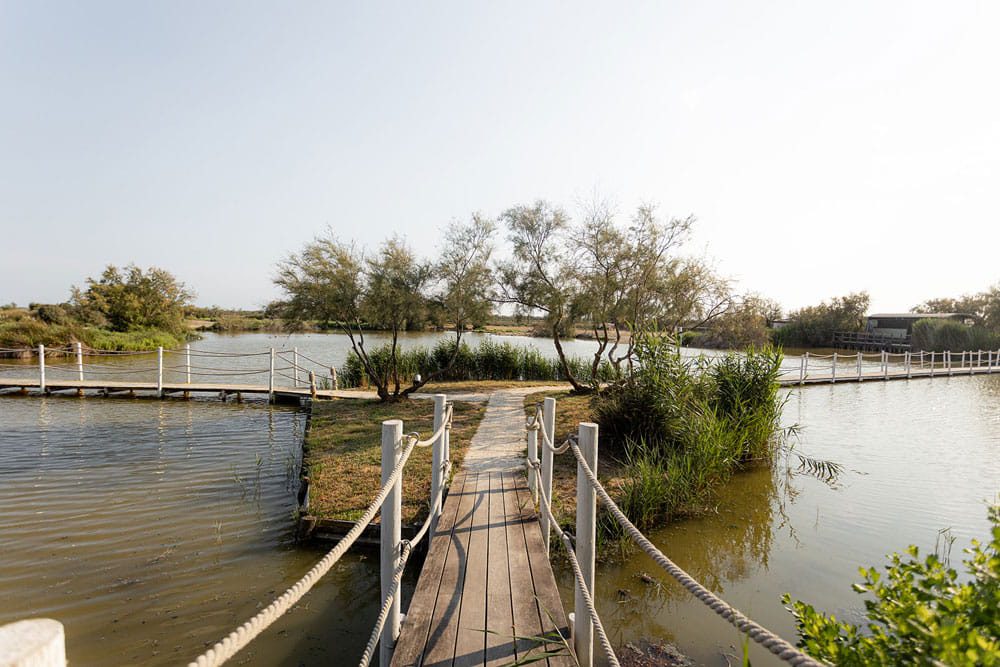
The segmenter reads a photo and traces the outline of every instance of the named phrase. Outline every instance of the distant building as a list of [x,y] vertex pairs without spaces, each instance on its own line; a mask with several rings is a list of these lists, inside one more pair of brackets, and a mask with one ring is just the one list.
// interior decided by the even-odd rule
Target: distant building
[[872,314],[867,317],[866,331],[876,337],[886,339],[893,339],[908,340],[912,334],[914,323],[922,319],[948,319],[955,320],[967,325],[972,325],[974,321],[972,315],[961,313],[884,313],[880,314]]

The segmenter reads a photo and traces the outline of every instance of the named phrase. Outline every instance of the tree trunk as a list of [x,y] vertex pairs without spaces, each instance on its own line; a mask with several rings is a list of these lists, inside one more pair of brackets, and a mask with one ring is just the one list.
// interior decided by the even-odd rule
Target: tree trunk
[[553,338],[561,367],[566,378],[572,386],[574,391],[578,393],[588,393],[590,389],[579,382],[570,369],[561,342],[559,334],[559,326],[561,322],[561,317],[553,323],[552,328]]

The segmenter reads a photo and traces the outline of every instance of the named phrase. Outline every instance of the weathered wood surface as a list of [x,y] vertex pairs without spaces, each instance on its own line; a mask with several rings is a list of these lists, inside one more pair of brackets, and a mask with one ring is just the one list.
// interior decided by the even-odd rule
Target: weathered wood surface
[[466,471],[456,478],[436,530],[395,649],[392,664],[401,667],[443,665],[470,666],[507,664],[560,647],[565,654],[548,658],[548,665],[572,665],[573,659],[558,641],[549,644],[531,639],[545,631],[558,629],[568,640],[568,627],[548,558],[542,547],[541,535],[523,474],[515,470]]
[[[158,387],[156,382],[108,380],[78,380],[46,379],[46,392],[53,392],[79,390],[100,393],[107,391],[111,393],[134,392],[157,394]],[[265,385],[223,383],[179,383],[165,382],[162,386],[164,394],[186,393],[235,394],[269,394],[269,387]],[[0,391],[8,389],[20,389],[37,392],[41,390],[38,377],[0,377]],[[349,398],[372,399],[377,397],[376,392],[349,389],[345,390],[323,390],[319,389],[315,391],[317,398]],[[274,395],[307,398],[313,394],[308,386],[292,387],[276,386],[273,390]],[[458,392],[449,395],[450,400],[480,402],[488,399],[488,394],[469,392]],[[416,393],[412,397],[420,399],[431,399],[432,394]]]

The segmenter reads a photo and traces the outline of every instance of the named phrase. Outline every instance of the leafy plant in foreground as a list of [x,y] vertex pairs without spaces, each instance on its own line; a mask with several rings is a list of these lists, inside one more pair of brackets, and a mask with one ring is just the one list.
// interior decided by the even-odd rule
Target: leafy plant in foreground
[[869,623],[863,628],[817,611],[810,605],[784,596],[783,601],[795,616],[800,636],[799,646],[814,657],[838,665],[1000,665],[1000,505],[989,509],[992,538],[986,546],[974,540],[963,563],[969,580],[960,583],[958,572],[933,554],[920,559],[917,547],[911,545],[904,555],[892,554],[884,576],[874,568],[860,570],[865,582],[854,586],[856,592],[872,596],[864,602]]

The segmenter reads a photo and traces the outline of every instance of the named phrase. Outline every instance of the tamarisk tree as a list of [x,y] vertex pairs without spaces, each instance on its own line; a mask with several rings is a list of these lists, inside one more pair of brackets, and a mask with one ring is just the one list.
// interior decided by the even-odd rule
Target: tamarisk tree
[[[312,319],[328,327],[340,329],[350,340],[352,349],[381,400],[385,401],[405,398],[450,368],[457,358],[462,333],[470,322],[488,317],[490,307],[488,262],[492,248],[489,242],[494,229],[490,221],[475,216],[469,225],[453,224],[447,228],[439,261],[433,264],[419,259],[403,240],[396,238],[387,239],[373,252],[367,254],[352,243],[342,242],[329,230],[280,262],[274,280],[288,298],[279,305],[284,318],[293,326]],[[401,332],[422,326],[432,308],[438,308],[456,332],[455,345],[447,365],[424,376],[401,378],[399,368],[399,336]],[[379,329],[389,333],[388,359],[366,348],[365,329]]]
[[[639,206],[626,227],[619,224],[611,208],[603,202],[587,207],[581,221],[575,225],[564,211],[540,200],[531,206],[515,207],[502,214],[513,248],[513,258],[499,267],[501,300],[524,310],[544,313],[546,324],[553,338],[563,375],[578,392],[599,389],[601,364],[606,361],[617,377],[631,372],[635,355],[634,332],[656,328],[672,332],[682,327],[701,326],[728,310],[732,301],[728,282],[718,277],[704,259],[679,256],[678,252],[693,226],[694,217],[659,219],[654,206]],[[561,340],[578,324],[587,325],[597,343],[587,378],[577,378],[566,357]]]

